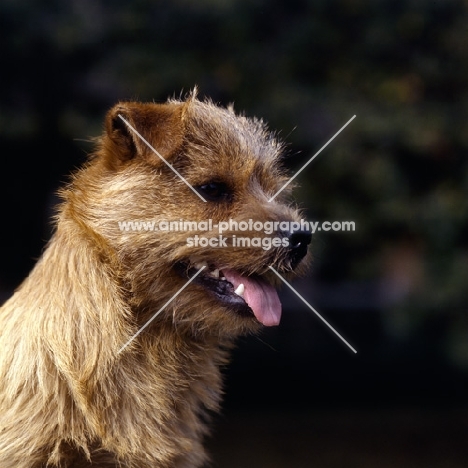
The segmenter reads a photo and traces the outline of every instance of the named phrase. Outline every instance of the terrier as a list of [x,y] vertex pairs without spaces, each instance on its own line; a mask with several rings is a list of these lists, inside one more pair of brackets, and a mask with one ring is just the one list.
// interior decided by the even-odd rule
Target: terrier
[[[209,415],[219,410],[222,381],[220,368],[226,364],[235,338],[280,323],[281,307],[276,290],[278,279],[269,267],[290,278],[303,268],[311,234],[276,228],[270,249],[253,242],[268,236],[252,227],[252,222],[275,223],[299,221],[299,212],[291,206],[285,189],[272,202],[268,201],[288,180],[279,160],[284,148],[262,121],[237,115],[232,108],[222,108],[209,101],[199,101],[193,91],[186,100],[170,100],[163,104],[127,102],[118,103],[106,116],[105,130],[95,152],[62,191],[54,235],[31,274],[0,310],[0,464],[1,468],[157,468],[196,468],[209,460],[202,444],[209,431]],[[147,220],[177,224],[189,219],[196,230],[140,229]],[[251,227],[241,233],[244,243],[234,242],[239,236],[235,222]],[[216,228],[223,221],[229,227],[220,235]]]

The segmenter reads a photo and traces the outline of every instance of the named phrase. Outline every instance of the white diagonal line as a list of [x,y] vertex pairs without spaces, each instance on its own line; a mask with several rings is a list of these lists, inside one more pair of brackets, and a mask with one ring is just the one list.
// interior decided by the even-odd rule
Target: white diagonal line
[[119,350],[117,354],[119,354],[139,335],[158,315],[178,296],[206,267],[204,266],[198,270],[196,274],[189,279],[163,306],[136,332]]
[[323,149],[329,145],[336,137],[340,133],[357,117],[355,115],[337,132],[336,132],[334,136],[328,140],[328,142],[323,145],[314,155],[314,156],[309,159],[281,188],[267,201],[270,202],[293,181],[309,164],[313,159],[321,153]]
[[195,188],[164,158],[162,156],[135,128],[121,115],[119,113],[118,117],[138,136],[162,161],[182,180],[199,198],[205,202],[207,202],[201,194],[197,192]]
[[270,269],[289,287],[312,311],[331,329],[349,348],[355,353],[357,353],[356,349],[351,346],[336,329],[331,326],[309,303],[282,277],[273,267],[269,266]]

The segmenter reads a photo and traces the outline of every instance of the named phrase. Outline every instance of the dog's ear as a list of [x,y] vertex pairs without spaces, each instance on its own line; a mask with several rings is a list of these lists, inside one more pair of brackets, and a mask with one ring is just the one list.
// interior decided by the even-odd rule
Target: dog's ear
[[116,162],[123,162],[138,157],[143,157],[157,164],[161,162],[159,157],[154,150],[166,160],[179,148],[183,141],[184,131],[184,119],[186,103],[175,102],[163,104],[124,102],[116,105],[107,114],[105,124],[106,135],[104,139],[105,153]]

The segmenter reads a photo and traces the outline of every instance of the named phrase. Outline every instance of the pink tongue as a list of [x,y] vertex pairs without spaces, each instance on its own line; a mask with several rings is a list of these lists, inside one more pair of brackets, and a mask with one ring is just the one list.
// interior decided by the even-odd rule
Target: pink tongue
[[263,281],[244,276],[231,269],[223,269],[222,272],[228,281],[232,283],[235,290],[241,283],[245,286],[244,295],[244,299],[253,312],[258,321],[267,326],[274,326],[280,324],[281,312],[281,304],[277,292],[274,287]]

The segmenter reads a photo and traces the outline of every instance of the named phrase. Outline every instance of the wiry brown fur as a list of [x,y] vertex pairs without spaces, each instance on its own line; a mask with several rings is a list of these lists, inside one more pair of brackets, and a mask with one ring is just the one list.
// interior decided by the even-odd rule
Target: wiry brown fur
[[[187,282],[172,268],[178,261],[190,259],[205,260],[249,274],[268,275],[268,264],[284,272],[292,269],[286,253],[281,249],[237,248],[224,249],[187,247],[187,232],[127,232],[119,230],[118,221],[137,220],[224,220],[228,219],[297,220],[297,212],[278,200],[266,202],[286,180],[277,162],[282,148],[260,122],[235,115],[233,109],[222,109],[209,102],[199,102],[193,93],[186,101],[170,101],[165,104],[120,103],[109,112],[99,149],[61,193],[63,200],[57,219],[55,234],[31,274],[0,311],[0,468],[88,467],[159,468],[200,467],[207,461],[201,441],[207,432],[207,413],[218,410],[221,391],[220,366],[225,365],[234,337],[260,328],[254,317],[243,317],[229,311],[199,285],[192,284],[171,302],[152,324],[122,351],[118,351],[161,306]],[[212,180],[227,182],[232,190],[232,201],[203,203],[142,141],[126,128],[118,115],[124,116],[194,187]]]

